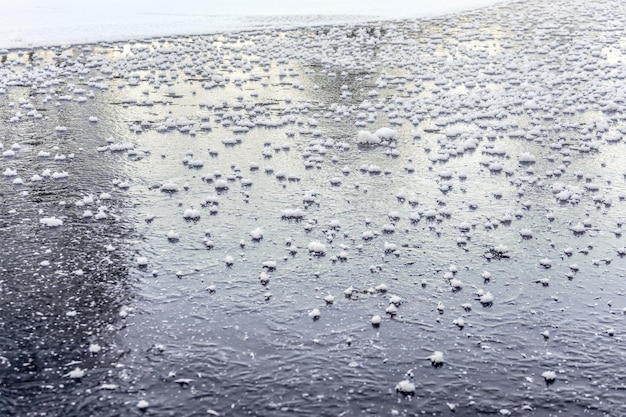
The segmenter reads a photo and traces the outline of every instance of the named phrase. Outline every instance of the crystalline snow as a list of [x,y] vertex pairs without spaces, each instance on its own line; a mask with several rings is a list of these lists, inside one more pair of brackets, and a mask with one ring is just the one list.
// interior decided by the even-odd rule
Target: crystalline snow
[[309,243],[308,248],[308,249],[310,253],[319,254],[325,254],[326,252],[326,247],[321,242],[317,241],[313,241]]
[[397,392],[404,394],[410,395],[415,393],[415,387],[414,383],[413,383],[408,380],[402,380],[397,384],[395,388]]
[[545,382],[554,382],[556,379],[556,373],[553,371],[546,371],[542,373],[542,377],[547,381]]
[[63,225],[63,220],[59,219],[55,217],[50,217],[46,218],[41,218],[40,220],[40,224],[42,224],[48,227],[58,227],[62,225]]
[[78,367],[76,367],[76,368],[64,375],[65,376],[74,379],[80,379],[84,377],[86,372],[82,369]]
[[433,354],[428,357],[428,358],[434,366],[435,365],[439,365],[443,364],[444,361],[443,352],[439,351],[435,351]]

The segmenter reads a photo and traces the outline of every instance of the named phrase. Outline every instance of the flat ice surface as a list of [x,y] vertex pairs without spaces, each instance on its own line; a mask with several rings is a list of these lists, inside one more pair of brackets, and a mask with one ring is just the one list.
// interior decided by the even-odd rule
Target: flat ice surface
[[375,1],[371,0],[271,0],[267,1],[245,0],[218,1],[184,0],[173,1],[159,0],[117,0],[103,1],[63,0],[25,0],[10,2],[4,0],[0,6],[0,48],[20,48],[50,45],[97,42],[170,35],[198,34],[266,27],[287,27],[369,20],[423,17],[448,14],[495,4],[501,0],[443,0],[435,2],[423,0],[414,1],[398,0]]
[[[544,417],[548,416],[625,417],[626,278],[626,2],[617,0],[523,0],[440,18],[251,31],[229,35],[177,36],[0,53],[0,416],[207,416],[478,416]],[[267,22],[306,22],[306,18],[271,16]]]

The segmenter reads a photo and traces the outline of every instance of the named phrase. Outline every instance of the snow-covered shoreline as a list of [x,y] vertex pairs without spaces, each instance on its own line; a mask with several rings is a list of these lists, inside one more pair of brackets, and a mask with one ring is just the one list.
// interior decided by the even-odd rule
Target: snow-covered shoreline
[[219,5],[209,5],[193,0],[184,0],[175,4],[158,0],[149,3],[143,0],[128,2],[115,1],[104,4],[80,2],[73,0],[61,0],[51,4],[42,0],[28,0],[23,2],[2,6],[0,12],[0,49],[25,49],[63,45],[123,41],[164,36],[209,34],[260,29],[286,29],[322,25],[374,22],[378,21],[441,16],[489,6],[501,2],[500,0],[448,0],[434,4],[406,4],[399,0],[392,0],[383,7],[377,2],[358,2],[354,0],[286,2],[279,0],[264,2],[262,6],[247,0],[239,0]]

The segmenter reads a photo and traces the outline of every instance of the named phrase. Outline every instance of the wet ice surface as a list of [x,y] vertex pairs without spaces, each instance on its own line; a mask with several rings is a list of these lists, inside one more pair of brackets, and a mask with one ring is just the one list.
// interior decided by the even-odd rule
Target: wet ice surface
[[624,415],[624,236],[624,58],[624,7],[608,2],[545,5],[530,1],[441,19],[189,37],[8,53],[2,61],[1,256],[0,410],[7,415],[368,415],[458,415]]

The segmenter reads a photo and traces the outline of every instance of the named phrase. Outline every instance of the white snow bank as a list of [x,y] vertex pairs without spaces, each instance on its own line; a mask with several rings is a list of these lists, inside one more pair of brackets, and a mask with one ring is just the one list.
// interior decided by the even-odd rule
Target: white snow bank
[[389,0],[385,2],[370,0],[299,0],[270,0],[261,2],[253,0],[233,0],[225,2],[194,0],[181,0],[174,2],[166,0],[96,0],[92,1],[74,0],[25,0],[17,2],[3,2],[0,18],[0,48],[18,48],[51,45],[134,39],[158,36],[214,33],[228,31],[261,28],[305,26],[324,24],[386,19],[401,19],[441,15],[488,6],[500,2],[496,0],[444,0],[437,2],[407,2],[403,0]]

